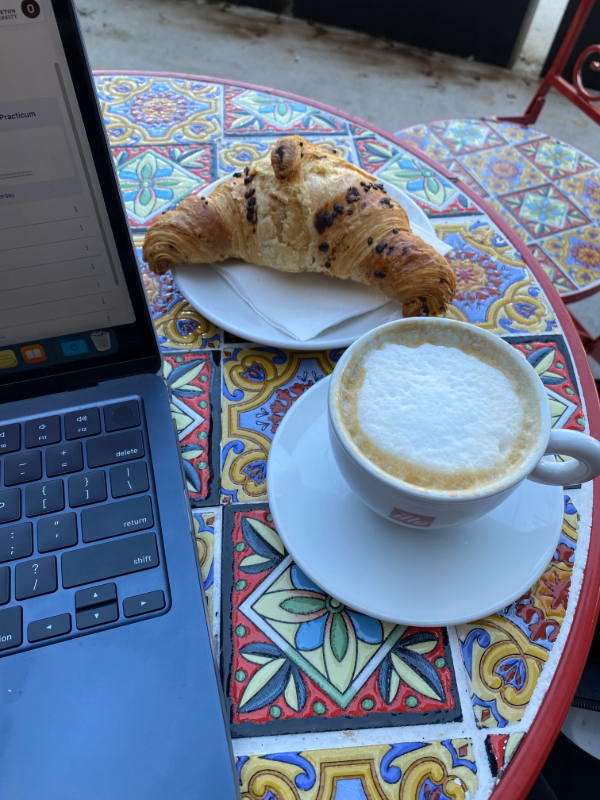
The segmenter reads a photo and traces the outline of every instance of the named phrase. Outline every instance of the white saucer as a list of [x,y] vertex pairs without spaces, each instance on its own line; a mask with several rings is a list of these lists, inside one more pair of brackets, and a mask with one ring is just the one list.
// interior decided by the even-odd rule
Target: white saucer
[[413,531],[383,519],[368,508],[349,489],[337,467],[329,445],[327,422],[327,391],[329,378],[325,378],[300,397],[287,413],[272,442],[268,463],[268,497],[276,528],[284,544],[300,568],[327,593],[356,610],[382,620],[414,626],[440,626],[472,621],[502,609],[526,592],[546,569],[555,551],[563,519],[563,489],[526,481],[500,506],[475,522],[447,529]]
[[[172,274],[180,292],[193,307],[206,318],[231,333],[253,342],[289,349],[328,349],[348,346],[369,330],[396,319],[402,319],[402,304],[393,300],[374,310],[351,318],[324,330],[317,336],[305,341],[296,340],[275,327],[263,318],[210,266],[185,265],[173,268]],[[407,214],[411,226],[417,225],[436,236],[435,232],[428,218],[416,203],[406,194],[388,182],[382,181],[389,196],[400,204]],[[218,184],[229,179],[229,175],[211,184],[202,191],[205,196],[211,193]],[[297,313],[301,316],[306,310],[299,306]]]

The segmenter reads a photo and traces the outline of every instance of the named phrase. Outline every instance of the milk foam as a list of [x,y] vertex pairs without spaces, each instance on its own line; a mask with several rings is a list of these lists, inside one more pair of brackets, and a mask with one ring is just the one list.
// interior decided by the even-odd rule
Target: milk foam
[[345,360],[332,399],[333,411],[342,432],[365,459],[389,476],[427,492],[472,493],[498,486],[519,471],[539,445],[542,428],[539,381],[529,366],[516,357],[503,343],[484,337],[470,325],[461,323],[442,324],[418,319],[402,321],[368,340]]
[[457,348],[424,343],[417,348],[388,343],[368,354],[364,361],[365,376],[357,398],[358,422],[365,435],[380,449],[403,460],[439,473],[476,472],[491,470],[510,450],[521,429],[523,421],[522,402],[508,379],[500,370]]

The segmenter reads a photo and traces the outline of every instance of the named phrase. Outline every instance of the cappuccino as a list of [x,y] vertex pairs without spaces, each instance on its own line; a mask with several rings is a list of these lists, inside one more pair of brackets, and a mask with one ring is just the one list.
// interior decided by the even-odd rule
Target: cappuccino
[[353,354],[342,370],[334,402],[341,429],[364,457],[388,476],[421,490],[464,493],[488,488],[504,480],[519,469],[537,445],[542,423],[537,390],[526,368],[521,370],[504,350],[480,336],[469,325],[441,326],[417,320],[405,322],[369,340]]

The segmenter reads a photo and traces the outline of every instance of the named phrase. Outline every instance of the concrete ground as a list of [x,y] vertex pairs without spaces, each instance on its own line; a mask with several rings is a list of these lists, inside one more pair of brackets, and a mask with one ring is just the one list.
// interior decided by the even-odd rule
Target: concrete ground
[[[391,41],[221,2],[212,3],[201,0],[76,0],[92,67],[96,69],[131,69],[184,72],[250,82],[291,92],[338,107],[392,131],[417,123],[440,118],[519,113],[525,109],[537,85],[537,80],[502,68],[415,48]],[[600,161],[600,136],[593,122],[558,93],[552,92],[535,127],[576,145]],[[570,307],[594,335],[600,335],[600,294]],[[600,378],[600,365],[593,367]]]

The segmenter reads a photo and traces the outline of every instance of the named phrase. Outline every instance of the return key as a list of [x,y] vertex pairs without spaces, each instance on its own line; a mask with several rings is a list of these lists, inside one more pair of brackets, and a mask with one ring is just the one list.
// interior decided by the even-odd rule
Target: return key
[[82,538],[84,542],[91,542],[146,529],[152,527],[154,523],[151,500],[148,495],[140,497],[83,510],[81,516]]

